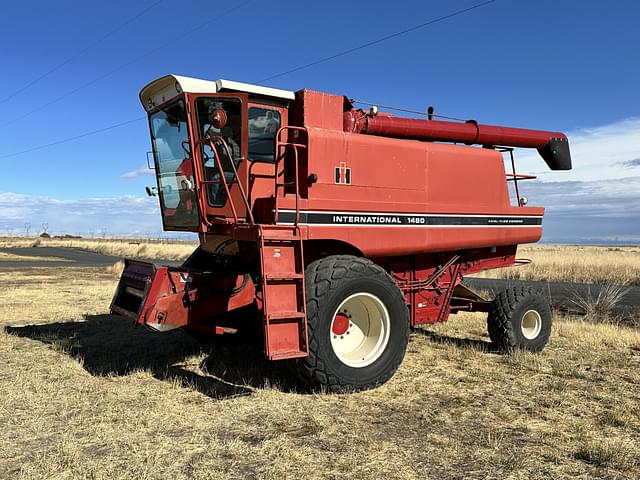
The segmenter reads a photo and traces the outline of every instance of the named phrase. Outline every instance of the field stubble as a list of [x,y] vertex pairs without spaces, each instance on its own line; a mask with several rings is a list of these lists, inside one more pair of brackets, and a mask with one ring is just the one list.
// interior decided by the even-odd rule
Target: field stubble
[[270,364],[238,338],[208,354],[180,331],[158,334],[135,328],[126,320],[105,314],[117,279],[112,272],[85,269],[55,268],[0,274],[3,287],[0,296],[0,404],[0,478],[159,478],[383,478],[387,479],[458,478],[638,478],[640,474],[640,406],[640,335],[637,330],[558,317],[549,347],[541,355],[494,353],[488,341],[483,315],[460,314],[447,324],[415,331],[401,369],[389,383],[376,390],[348,395],[296,392],[287,370],[279,363]]
[[487,271],[477,275],[479,277],[539,281],[620,285],[640,285],[640,247],[573,246],[569,245],[525,245],[518,248],[518,258],[526,258],[532,260],[531,264]]

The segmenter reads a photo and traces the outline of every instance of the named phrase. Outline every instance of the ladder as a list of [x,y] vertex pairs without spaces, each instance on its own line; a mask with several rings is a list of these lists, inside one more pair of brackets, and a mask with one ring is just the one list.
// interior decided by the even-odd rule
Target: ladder
[[[278,222],[279,215],[278,193],[281,186],[283,198],[287,193],[287,187],[294,186],[295,206],[296,211],[295,215],[294,224],[297,225],[300,214],[300,201],[301,197],[300,186],[300,162],[301,154],[307,149],[308,133],[306,127],[287,126],[283,126],[276,133],[274,183],[274,196],[275,200],[274,213],[274,223]],[[289,182],[284,181],[285,171],[283,166],[282,172],[278,173],[278,163],[284,159],[289,150],[293,161],[293,181]],[[298,140],[296,141],[285,141],[282,136],[286,135]],[[279,182],[279,175],[283,175],[283,181]]]
[[259,225],[263,315],[266,357],[271,360],[298,358],[307,356],[308,350],[306,302],[304,287],[304,269],[303,244],[299,225]]

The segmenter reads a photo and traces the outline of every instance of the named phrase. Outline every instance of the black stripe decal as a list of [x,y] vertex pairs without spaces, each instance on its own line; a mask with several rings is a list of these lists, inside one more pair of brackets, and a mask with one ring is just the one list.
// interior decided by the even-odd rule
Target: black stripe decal
[[[385,214],[326,212],[308,212],[300,211],[299,223],[308,224],[342,225],[403,226],[528,226],[540,226],[542,222],[542,217],[502,216],[466,216],[462,215],[436,216],[425,214]],[[295,212],[289,211],[279,211],[278,218],[278,223],[293,223],[295,218]]]

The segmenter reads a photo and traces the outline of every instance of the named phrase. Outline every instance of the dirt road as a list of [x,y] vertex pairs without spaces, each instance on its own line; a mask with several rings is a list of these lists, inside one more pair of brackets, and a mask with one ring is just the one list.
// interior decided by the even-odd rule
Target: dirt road
[[112,265],[121,258],[73,248],[43,247],[23,247],[17,248],[0,248],[0,254],[7,254],[6,260],[0,257],[0,270],[12,270],[30,268],[53,267],[102,267]]

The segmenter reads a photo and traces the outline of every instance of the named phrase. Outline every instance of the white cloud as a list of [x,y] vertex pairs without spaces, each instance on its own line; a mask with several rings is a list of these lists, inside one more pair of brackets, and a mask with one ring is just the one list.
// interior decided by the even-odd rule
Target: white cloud
[[536,181],[520,182],[521,190],[530,200],[532,205],[542,205],[546,207],[544,239],[548,241],[614,241],[640,243],[640,118],[632,118],[607,125],[568,132],[573,166],[572,171],[550,171],[536,150],[520,150],[515,154],[519,173],[534,173],[540,178]]
[[580,129],[576,131],[567,133],[569,140],[573,164],[573,169],[569,171],[550,171],[535,150],[518,150],[516,159],[520,170],[536,172],[543,180],[567,180],[594,181],[618,178],[627,175],[636,175],[640,174],[640,124],[640,118],[631,118],[615,123],[597,127]]
[[155,173],[153,169],[148,168],[148,166],[143,166],[135,170],[123,173],[119,178],[126,179],[131,179],[148,176],[153,176]]
[[107,235],[137,236],[156,235],[163,230],[157,198],[127,196],[99,198],[85,198],[69,200],[62,200],[49,197],[28,195],[9,192],[0,192],[0,234],[12,233],[16,234],[25,232],[25,223],[31,224],[31,233],[40,232],[43,224],[48,224],[50,234],[87,234],[102,235],[103,230]]

